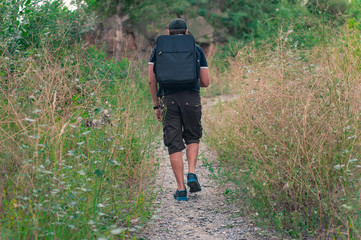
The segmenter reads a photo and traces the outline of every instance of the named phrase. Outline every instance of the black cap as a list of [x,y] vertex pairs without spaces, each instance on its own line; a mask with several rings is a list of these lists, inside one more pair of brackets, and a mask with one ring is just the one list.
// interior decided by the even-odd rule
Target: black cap
[[169,28],[169,30],[176,29],[187,29],[187,27],[186,23],[183,19],[179,18],[177,18],[173,19],[169,24],[168,30]]

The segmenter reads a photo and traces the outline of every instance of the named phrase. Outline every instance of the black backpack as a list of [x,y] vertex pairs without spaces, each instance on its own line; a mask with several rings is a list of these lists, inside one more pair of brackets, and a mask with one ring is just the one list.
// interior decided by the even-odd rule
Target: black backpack
[[195,41],[192,35],[162,35],[157,38],[155,69],[155,73],[157,81],[162,88],[167,89],[188,89],[194,87],[198,81],[199,62],[198,64],[197,58]]

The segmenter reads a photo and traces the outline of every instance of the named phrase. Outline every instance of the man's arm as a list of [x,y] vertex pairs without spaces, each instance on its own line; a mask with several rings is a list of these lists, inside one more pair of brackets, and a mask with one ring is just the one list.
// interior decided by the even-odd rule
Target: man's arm
[[[159,98],[157,96],[157,91],[158,91],[156,79],[155,75],[153,71],[154,64],[149,64],[148,75],[150,93],[153,101],[153,105],[156,106],[160,106],[159,102]],[[155,109],[155,112],[157,120],[160,122],[162,121],[161,114],[161,109]]]
[[210,82],[209,75],[209,73],[208,68],[201,68],[200,71],[200,87],[208,87]]

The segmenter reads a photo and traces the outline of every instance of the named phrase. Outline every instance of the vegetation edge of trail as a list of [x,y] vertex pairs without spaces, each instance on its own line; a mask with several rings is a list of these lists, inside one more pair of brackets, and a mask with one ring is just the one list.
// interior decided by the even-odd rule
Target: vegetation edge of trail
[[230,103],[216,105],[208,118],[206,138],[210,145],[218,151],[222,168],[220,178],[222,183],[233,182],[235,187],[226,189],[225,195],[237,202],[244,213],[251,213],[259,222],[267,222],[282,231],[286,231],[295,238],[309,237],[324,238],[329,237],[355,239],[360,238],[361,222],[359,199],[360,191],[360,142],[357,136],[360,128],[359,100],[360,68],[361,58],[360,51],[359,30],[346,27],[342,32],[329,32],[330,44],[321,44],[310,50],[306,50],[289,48],[286,37],[280,37],[275,48],[270,47],[258,48],[249,45],[239,50],[235,56],[228,59],[229,68],[224,77],[227,84],[232,86],[233,93],[239,94],[239,98]]

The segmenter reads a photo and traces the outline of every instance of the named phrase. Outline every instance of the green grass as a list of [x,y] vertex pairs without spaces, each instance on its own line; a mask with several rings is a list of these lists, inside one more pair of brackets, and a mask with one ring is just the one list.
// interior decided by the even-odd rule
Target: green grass
[[[1,191],[0,200],[0,237],[6,239],[31,239],[35,238],[48,239],[91,239],[105,237],[109,239],[131,238],[150,216],[150,209],[155,195],[149,185],[154,166],[152,144],[157,134],[153,126],[155,122],[148,93],[146,82],[140,75],[138,64],[125,58],[119,62],[106,59],[103,54],[94,48],[90,48],[86,51],[76,47],[71,52],[53,53],[45,49],[23,59],[2,58],[0,65],[1,76],[0,109],[1,128],[0,139],[0,163],[1,167],[0,184]],[[93,119],[101,120],[105,123],[95,127],[86,126],[86,122],[92,122]],[[103,120],[105,111],[110,111],[110,122]]]

